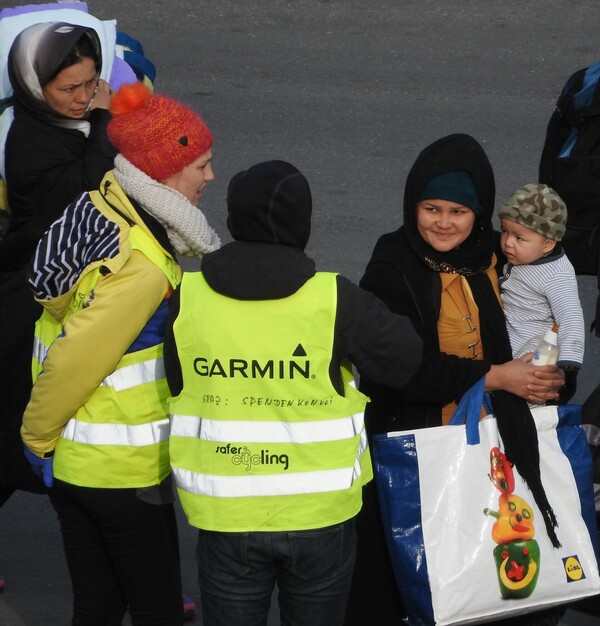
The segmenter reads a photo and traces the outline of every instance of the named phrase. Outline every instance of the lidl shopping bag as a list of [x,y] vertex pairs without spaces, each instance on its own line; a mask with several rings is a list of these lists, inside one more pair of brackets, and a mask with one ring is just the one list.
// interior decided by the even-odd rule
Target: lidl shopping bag
[[496,620],[541,609],[598,593],[600,588],[596,551],[596,538],[590,453],[580,423],[580,407],[575,405],[539,407],[533,410],[538,433],[542,483],[558,521],[557,535],[563,547],[555,550],[547,536],[544,523],[529,489],[503,454],[495,418],[489,416],[479,422],[483,396],[483,379],[462,401],[455,417],[462,411],[467,413],[466,423],[374,436],[373,449],[377,485],[388,545],[397,581],[412,625],[462,625]]

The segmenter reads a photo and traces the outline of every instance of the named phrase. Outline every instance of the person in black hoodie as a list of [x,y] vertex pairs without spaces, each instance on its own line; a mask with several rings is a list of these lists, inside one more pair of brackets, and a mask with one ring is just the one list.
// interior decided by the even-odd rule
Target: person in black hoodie
[[420,364],[422,343],[407,317],[392,315],[378,299],[341,276],[316,271],[315,264],[304,252],[311,229],[312,198],[307,180],[293,165],[283,161],[262,162],[232,177],[228,192],[228,227],[234,241],[202,258],[201,272],[184,275],[180,288],[173,294],[164,352],[165,367],[171,392],[171,461],[181,500],[189,522],[200,529],[197,552],[204,623],[227,626],[266,623],[272,591],[277,581],[282,624],[329,626],[342,625],[355,555],[354,517],[360,508],[362,487],[372,476],[362,413],[367,399],[348,383],[349,361],[363,374],[392,386],[405,385]]
[[[403,389],[393,389],[380,379],[367,375],[361,378],[360,389],[372,399],[365,411],[368,437],[377,433],[441,425],[448,422],[459,399],[478,380],[484,376],[507,453],[534,492],[552,541],[557,541],[554,531],[555,520],[539,478],[539,461],[533,452],[537,449],[537,435],[525,401],[541,402],[556,399],[565,375],[555,366],[533,368],[528,363],[532,355],[513,361],[498,289],[498,272],[495,248],[499,252],[499,239],[492,226],[495,194],[495,185],[492,167],[482,147],[470,135],[454,134],[437,140],[420,153],[407,177],[404,196],[404,225],[378,240],[359,286],[381,297],[391,311],[409,316],[424,343],[423,359],[420,368]],[[358,553],[346,626],[370,623],[382,626],[400,623],[404,612],[387,553],[375,487],[370,485],[365,489],[363,509],[357,519]],[[539,624],[550,623],[562,611],[551,611],[549,623],[543,615]],[[538,623],[527,615],[526,625]],[[512,618],[511,623],[522,623]]]

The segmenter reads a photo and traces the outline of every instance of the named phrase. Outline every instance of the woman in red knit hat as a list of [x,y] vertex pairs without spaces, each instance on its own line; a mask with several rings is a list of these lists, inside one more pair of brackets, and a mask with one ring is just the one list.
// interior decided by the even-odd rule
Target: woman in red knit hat
[[183,622],[178,544],[168,457],[168,390],[162,360],[162,345],[170,295],[182,275],[175,254],[199,257],[219,247],[220,241],[197,206],[205,186],[214,178],[211,166],[212,134],[200,117],[185,105],[161,95],[153,95],[140,83],[122,87],[112,99],[108,137],[118,151],[114,169],[105,176],[98,190],[81,195],[50,228],[38,246],[28,280],[37,298],[45,308],[37,327],[34,365],[39,372],[21,429],[28,460],[49,488],[50,497],[59,517],[74,593],[74,624],[120,624],[128,608],[134,625],[174,625]]

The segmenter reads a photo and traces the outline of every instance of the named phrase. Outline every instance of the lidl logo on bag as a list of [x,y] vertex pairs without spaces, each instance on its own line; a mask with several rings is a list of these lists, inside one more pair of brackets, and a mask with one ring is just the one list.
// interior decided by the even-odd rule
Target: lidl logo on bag
[[574,556],[565,557],[562,559],[566,575],[567,582],[572,582],[582,580],[586,578],[584,573],[583,568],[577,556],[573,555]]

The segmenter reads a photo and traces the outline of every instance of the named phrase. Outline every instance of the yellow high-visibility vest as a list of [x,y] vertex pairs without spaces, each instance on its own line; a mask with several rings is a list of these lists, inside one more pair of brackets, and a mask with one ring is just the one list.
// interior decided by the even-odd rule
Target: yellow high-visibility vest
[[360,510],[363,485],[373,477],[363,415],[366,399],[353,385],[350,367],[343,367],[339,373],[344,395],[337,392],[330,378],[337,299],[336,275],[327,273],[318,273],[294,294],[278,300],[242,301],[223,296],[210,289],[201,273],[185,274],[181,286],[180,311],[173,327],[183,378],[183,391],[171,401],[171,462],[181,502],[190,523],[199,528],[220,531],[279,531],[318,528],[339,523],[354,516]]

